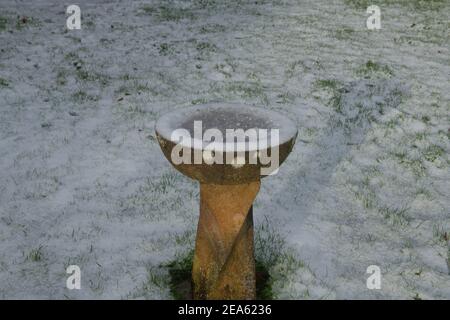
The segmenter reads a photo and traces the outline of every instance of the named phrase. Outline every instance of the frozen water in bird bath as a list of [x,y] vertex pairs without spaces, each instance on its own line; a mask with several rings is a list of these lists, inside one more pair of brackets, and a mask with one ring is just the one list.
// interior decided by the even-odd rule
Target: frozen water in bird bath
[[282,144],[292,139],[297,133],[297,129],[295,123],[285,116],[271,110],[258,107],[254,107],[242,105],[221,103],[222,104],[213,104],[177,109],[161,117],[156,124],[156,130],[160,136],[164,137],[168,141],[172,140],[172,133],[178,129],[186,129],[193,138],[194,136],[194,127],[196,120],[202,124],[202,134],[209,129],[217,129],[225,136],[227,129],[232,130],[241,129],[245,131],[251,129],[259,130],[264,129],[267,131],[267,138],[270,138],[271,129],[275,129],[279,131],[278,143]]
[[257,115],[254,115],[248,112],[237,112],[224,109],[220,109],[213,112],[205,112],[192,115],[180,126],[186,129],[193,135],[194,123],[196,121],[202,121],[203,134],[208,129],[214,128],[219,130],[223,133],[225,133],[226,129],[241,129],[245,130],[252,129],[268,129],[272,127],[269,121]]

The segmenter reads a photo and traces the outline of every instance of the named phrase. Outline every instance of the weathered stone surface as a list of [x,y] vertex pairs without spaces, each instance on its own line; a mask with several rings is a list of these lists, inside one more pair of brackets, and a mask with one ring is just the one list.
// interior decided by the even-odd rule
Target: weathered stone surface
[[[227,184],[241,184],[259,180],[265,176],[261,175],[261,164],[250,164],[247,159],[246,162],[242,167],[237,168],[230,164],[212,164],[210,165],[205,163],[199,164],[193,164],[193,155],[192,158],[191,164],[183,164],[176,165],[171,162],[171,154],[172,150],[176,144],[173,142],[167,140],[157,134],[158,141],[164,154],[171,164],[180,172],[189,177],[202,183]],[[284,143],[279,146],[279,163],[282,164],[290,153],[295,142],[295,136],[292,139]],[[245,154],[246,159],[250,158],[247,151]]]
[[195,299],[254,299],[256,290],[255,281],[255,268],[253,238],[253,225],[252,204],[259,190],[260,181],[237,185],[225,185],[201,184],[201,194],[200,216],[198,225],[193,270],[193,290]]

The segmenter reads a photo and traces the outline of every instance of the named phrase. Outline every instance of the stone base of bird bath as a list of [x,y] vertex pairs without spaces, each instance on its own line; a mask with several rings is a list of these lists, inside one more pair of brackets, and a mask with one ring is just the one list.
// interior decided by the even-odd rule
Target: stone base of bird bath
[[[200,182],[200,211],[192,272],[193,292],[194,299],[256,299],[255,266],[253,236],[253,214],[252,205],[260,187],[260,181],[265,164],[261,160],[251,164],[250,159],[262,159],[262,154],[276,155],[276,168],[285,160],[292,149],[297,133],[297,129],[292,121],[273,111],[243,105],[213,104],[176,110],[161,117],[156,124],[156,134],[163,153],[175,168],[187,176]],[[209,160],[212,154],[209,149],[211,141],[206,141],[201,138],[195,138],[196,130],[194,123],[201,121],[204,129],[214,129],[224,133],[228,128],[248,130],[256,128],[262,132],[276,128],[276,134],[263,138],[259,134],[257,143],[249,143],[250,139],[236,144],[236,149],[224,152],[224,156],[229,155],[232,163],[210,163],[198,162],[199,158]],[[188,135],[193,134],[194,138],[181,142],[172,134],[179,129],[184,130]],[[228,143],[215,141],[214,150],[215,155],[229,147]],[[183,162],[173,158],[178,155],[180,145],[182,147]],[[200,151],[200,157],[195,158],[196,151]]]
[[200,184],[200,214],[198,226],[192,275],[193,281],[193,291],[194,299],[252,299],[256,297],[255,280],[255,267],[253,237],[253,219],[252,204],[259,190],[260,181],[245,184],[235,185]]

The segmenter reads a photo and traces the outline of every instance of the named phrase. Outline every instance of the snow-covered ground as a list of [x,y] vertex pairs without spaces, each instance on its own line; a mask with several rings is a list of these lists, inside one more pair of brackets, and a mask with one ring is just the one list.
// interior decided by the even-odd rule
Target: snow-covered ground
[[[23,1],[0,0],[0,298],[170,298],[166,263],[193,248],[198,210],[198,186],[171,168],[156,143],[153,127],[158,116],[171,109],[211,101],[242,102],[287,113],[298,123],[299,135],[293,151],[277,175],[264,179],[254,209],[258,233],[258,256],[285,252],[270,269],[276,298],[450,299],[449,251],[450,225],[450,2],[446,0],[375,1],[381,7],[382,30],[369,32],[366,27],[366,6],[372,3],[364,0],[242,1],[199,0],[187,1],[77,1],[82,10],[82,30],[67,30],[65,10],[68,3],[55,0]],[[81,267],[82,290],[67,290],[65,268],[73,263]],[[366,289],[367,266],[378,265],[382,273],[381,290]]]

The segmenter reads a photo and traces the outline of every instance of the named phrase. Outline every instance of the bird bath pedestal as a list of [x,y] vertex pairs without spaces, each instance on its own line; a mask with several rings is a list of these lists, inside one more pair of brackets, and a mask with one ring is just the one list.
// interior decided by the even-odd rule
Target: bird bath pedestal
[[270,110],[242,105],[220,104],[210,104],[174,110],[163,116],[157,121],[155,129],[158,141],[164,154],[174,167],[182,173],[200,182],[200,210],[192,274],[193,292],[194,299],[255,299],[256,294],[254,248],[253,243],[253,215],[252,204],[259,190],[261,177],[275,173],[292,149],[297,133],[296,125],[283,115]]

